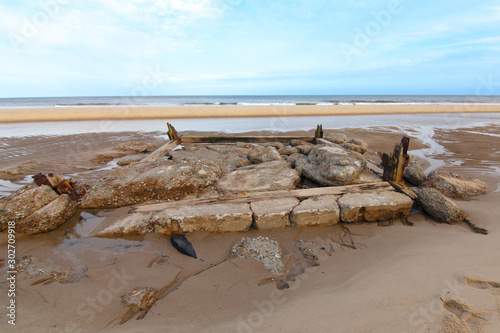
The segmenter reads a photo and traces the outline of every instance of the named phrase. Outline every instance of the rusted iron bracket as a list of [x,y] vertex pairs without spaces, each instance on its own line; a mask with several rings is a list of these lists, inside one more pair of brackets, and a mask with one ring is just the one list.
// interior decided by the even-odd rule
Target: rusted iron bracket
[[56,174],[50,173],[47,175],[40,173],[31,177],[38,186],[45,185],[49,186],[53,189],[60,195],[64,194],[68,194],[71,199],[76,201],[79,200],[79,196],[74,189],[71,184],[71,180],[64,179],[64,177]]

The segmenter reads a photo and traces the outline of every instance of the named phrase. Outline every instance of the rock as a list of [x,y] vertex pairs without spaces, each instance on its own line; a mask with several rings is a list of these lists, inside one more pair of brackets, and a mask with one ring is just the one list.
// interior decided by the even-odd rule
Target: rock
[[266,162],[277,160],[281,160],[282,158],[279,152],[273,147],[261,147],[260,149],[256,149],[248,154],[248,158],[251,162],[256,164]]
[[293,147],[308,145],[309,146],[315,146],[311,143],[307,142],[303,140],[293,139],[290,144]]
[[[154,221],[160,219],[156,218],[156,213],[133,213],[128,215],[124,218],[115,222],[101,230],[94,230],[94,234],[91,236],[102,237],[117,237],[135,235],[141,235],[153,232],[155,232],[155,226]],[[178,230],[171,230],[170,232],[166,232],[163,234],[174,234],[178,233]]]
[[337,224],[340,220],[339,216],[340,210],[337,201],[339,197],[332,195],[322,196],[306,199],[293,209],[290,218],[292,226],[300,227],[313,226],[324,226]]
[[133,163],[140,162],[144,157],[142,154],[140,155],[128,155],[121,158],[120,158],[116,161],[117,165],[121,166],[125,166],[129,165]]
[[179,235],[173,235],[170,240],[173,247],[183,254],[194,258],[196,259],[197,257],[196,253],[192,244],[189,240],[187,240],[186,236],[181,234],[177,234]]
[[62,194],[48,204],[27,217],[19,221],[19,228],[22,233],[36,234],[50,231],[56,228],[65,222],[77,212],[77,202],[73,200],[66,194]]
[[217,189],[223,193],[230,192],[236,193],[247,192],[274,191],[281,190],[290,190],[295,188],[301,180],[296,170],[288,168],[265,168],[263,169],[237,170],[223,176],[216,184]]
[[91,162],[101,164],[106,164],[115,159],[115,158],[119,158],[127,155],[126,154],[126,153],[122,151],[118,152],[114,151],[116,152],[111,152],[101,153],[97,154],[92,157]]
[[363,170],[360,174],[351,184],[363,184],[370,183],[383,182],[383,179],[379,176],[373,172],[368,170]]
[[150,152],[154,151],[157,147],[152,144],[135,141],[128,141],[122,143],[118,145],[113,148],[114,150],[125,151],[130,151],[138,153],[143,153]]
[[258,164],[253,164],[239,168],[239,169],[236,170],[245,170],[264,169],[268,169],[285,168],[289,169],[291,167],[290,163],[285,160],[276,160],[274,161],[266,162]]
[[234,258],[253,259],[262,263],[266,269],[273,273],[276,276],[283,274],[284,265],[281,259],[282,255],[282,250],[279,244],[275,239],[260,236],[253,238],[244,238],[235,244],[233,246],[229,255]]
[[329,186],[338,185],[345,185],[349,184],[357,178],[366,164],[366,160],[361,154],[347,150],[339,146],[327,146],[316,145],[312,149],[307,159],[300,159],[296,161],[296,169],[300,169],[300,173],[307,178],[323,185]]
[[290,225],[290,221],[289,217],[293,208],[299,204],[298,198],[281,198],[275,199],[254,202],[249,205],[253,213],[253,219],[255,228],[261,230],[275,228],[283,228]]
[[19,221],[29,216],[58,198],[58,194],[50,187],[46,185],[38,186],[34,183],[30,183],[9,196],[4,197],[0,199],[0,231],[6,229],[8,225],[8,222],[14,222],[18,228],[19,226]]
[[264,144],[266,145],[264,146],[269,147],[273,147],[278,150],[285,148],[285,145],[283,143],[279,142],[269,142]]
[[296,153],[298,154],[293,154],[285,157],[285,159],[289,162],[292,167],[295,167],[296,165],[296,161],[299,159],[306,158],[307,160],[307,156],[302,154]]
[[359,145],[352,143],[348,142],[350,143],[345,142],[347,143],[343,143],[342,146],[343,147],[352,151],[358,152],[358,153],[362,154],[366,153],[367,149],[367,148],[361,145]]
[[403,194],[392,191],[384,191],[382,192],[350,193],[343,196],[338,200],[340,211],[340,217],[343,222],[360,222],[364,221],[371,222],[384,221],[404,217],[410,214],[413,202],[409,197]]
[[196,193],[215,182],[221,176],[221,171],[219,167],[209,162],[174,154],[173,160],[159,159],[153,162],[137,163],[115,170],[97,181],[82,199],[81,204],[83,208],[112,208],[140,203],[151,200],[171,200],[183,198],[192,193]]
[[418,195],[418,202],[424,211],[439,222],[452,224],[461,222],[468,218],[467,213],[460,208],[454,201],[444,195],[436,189],[424,187],[425,188],[416,188],[412,190]]
[[482,195],[487,193],[486,188],[486,183],[478,179],[464,177],[454,173],[448,172],[434,171],[429,174],[426,181],[421,184],[421,187],[431,187],[436,189],[445,195],[451,198],[467,198],[473,196]]
[[314,146],[315,145],[310,144],[308,145],[299,145],[295,147],[298,151],[301,154],[308,155]]
[[297,148],[293,147],[285,147],[278,150],[278,152],[282,155],[291,155],[299,152]]
[[337,133],[330,133],[325,136],[325,139],[333,143],[337,144],[341,144],[347,141],[347,138],[345,134]]
[[133,308],[137,310],[146,310],[150,308],[156,302],[157,298],[157,292],[154,288],[148,287],[142,288],[135,288],[132,290],[121,296],[123,302],[128,306]]
[[64,282],[72,273],[72,272],[57,264],[52,261],[43,261],[38,258],[30,256],[24,256],[17,260],[16,268],[15,270],[19,273],[24,273],[31,279],[36,277],[40,277],[45,276],[46,278],[37,281],[59,281]]
[[355,138],[348,141],[348,143],[350,143],[360,146],[366,147],[369,145],[366,142],[360,139],[357,139]]
[[40,164],[39,162],[32,160],[33,161],[28,161],[20,164],[16,166],[1,170],[0,169],[0,173],[2,173],[13,176],[22,175],[27,173],[33,170],[34,167]]
[[164,211],[164,214],[170,221],[179,225],[179,230],[185,233],[197,231],[218,232],[235,232],[246,231],[251,227],[252,221],[252,212],[248,204],[244,203],[236,204],[211,204],[177,208]]
[[421,165],[418,160],[415,156],[410,156],[408,166],[405,168],[403,176],[407,180],[412,184],[418,186],[425,181],[427,177],[426,176]]
[[193,145],[185,147],[184,151],[175,151],[174,154],[187,154],[188,157],[193,156],[201,160],[207,160],[220,167],[223,173],[228,173],[238,168],[253,164],[247,157],[251,151],[251,149],[238,147],[233,145]]
[[210,204],[190,206],[183,206],[176,208],[165,209],[164,211],[149,213],[133,213],[129,215],[124,219],[116,221],[102,229],[95,232],[94,236],[105,237],[142,234],[153,232],[164,235],[171,235],[198,231],[215,232],[237,232],[246,231],[252,226],[252,212],[248,203],[239,203],[235,204],[227,203],[225,204]]

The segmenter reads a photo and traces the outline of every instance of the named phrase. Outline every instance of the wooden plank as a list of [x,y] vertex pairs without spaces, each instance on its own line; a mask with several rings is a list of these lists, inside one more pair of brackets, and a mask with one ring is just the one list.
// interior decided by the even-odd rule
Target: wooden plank
[[181,140],[184,143],[235,143],[239,142],[248,143],[259,143],[276,142],[280,142],[285,144],[289,144],[293,140],[301,140],[310,143],[314,143],[315,138],[311,137],[289,136],[182,136]]
[[359,184],[354,185],[340,186],[323,187],[285,191],[277,191],[261,192],[247,193],[243,195],[212,196],[207,198],[187,199],[162,203],[138,206],[134,207],[136,212],[151,212],[160,211],[166,209],[176,208],[187,205],[215,204],[220,203],[247,203],[272,199],[294,197],[300,199],[304,199],[316,196],[327,195],[342,195],[348,193],[358,193],[366,191],[394,191],[393,187],[387,182],[379,182],[375,183]]
[[141,162],[151,162],[163,157],[173,150],[174,149],[181,144],[181,142],[178,138],[178,140],[172,140],[167,143],[154,151],[150,154],[141,160]]

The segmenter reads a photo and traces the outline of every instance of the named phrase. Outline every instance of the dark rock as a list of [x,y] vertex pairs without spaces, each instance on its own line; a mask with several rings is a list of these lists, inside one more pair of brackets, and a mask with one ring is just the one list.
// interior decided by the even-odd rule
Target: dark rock
[[407,167],[405,168],[404,173],[404,178],[410,182],[410,183],[415,185],[418,186],[425,181],[427,177],[426,176],[421,165],[418,160],[415,156],[410,156],[409,163]]
[[434,171],[429,174],[426,181],[421,184],[421,187],[429,187],[434,188],[450,198],[467,198],[473,196],[482,195],[487,193],[486,188],[486,183],[478,179],[464,177],[454,173],[448,172]]
[[464,221],[468,218],[467,213],[460,208],[455,202],[434,188],[416,188],[412,190],[418,195],[418,201],[423,210],[432,217],[439,222],[452,224]]
[[350,151],[340,146],[329,146],[315,145],[306,159],[298,159],[296,162],[296,169],[305,177],[323,185],[329,186],[340,185],[345,185],[349,184],[357,178],[367,163],[365,159],[361,154]]
[[196,253],[193,246],[191,242],[189,242],[185,236],[186,235],[179,234],[181,235],[175,235],[171,236],[171,244],[181,253],[188,256],[192,257],[196,259],[197,257]]

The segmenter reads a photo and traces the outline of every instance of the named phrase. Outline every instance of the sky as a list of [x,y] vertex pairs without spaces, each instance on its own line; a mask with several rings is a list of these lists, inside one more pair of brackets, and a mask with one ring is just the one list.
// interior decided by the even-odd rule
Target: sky
[[500,94],[500,3],[496,0],[377,0],[365,1],[343,0],[23,0],[2,0],[0,6],[0,98],[15,97],[183,95],[325,95],[388,94]]

